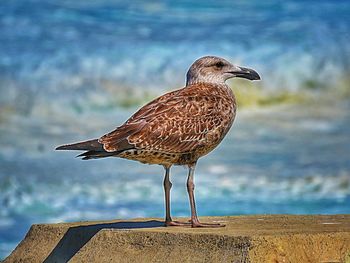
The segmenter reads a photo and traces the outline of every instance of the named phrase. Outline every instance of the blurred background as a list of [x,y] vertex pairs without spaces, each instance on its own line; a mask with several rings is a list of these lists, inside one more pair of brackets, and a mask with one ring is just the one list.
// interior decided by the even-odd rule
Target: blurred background
[[[0,259],[6,256],[24,236],[31,224],[69,221],[143,217],[163,217],[163,168],[119,159],[83,161],[74,158],[75,152],[54,152],[54,147],[61,144],[98,137],[119,125],[142,104],[166,92],[184,86],[186,70],[196,58],[206,55],[221,56],[236,64],[253,68],[259,72],[263,80],[254,83],[243,80],[233,80],[229,82],[238,99],[239,107],[236,122],[224,141],[214,152],[199,161],[196,176],[196,194],[199,215],[277,214],[323,214],[350,213],[350,26],[350,2],[325,0],[217,1],[116,1],[2,0],[0,4]],[[172,210],[174,216],[190,216],[185,184],[187,171],[182,166],[172,169]]]

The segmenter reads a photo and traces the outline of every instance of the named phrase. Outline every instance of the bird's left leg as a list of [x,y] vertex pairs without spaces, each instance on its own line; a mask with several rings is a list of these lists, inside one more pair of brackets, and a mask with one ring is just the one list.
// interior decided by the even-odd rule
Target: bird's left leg
[[190,204],[191,210],[191,220],[190,220],[192,227],[224,227],[225,225],[209,223],[201,223],[198,218],[197,215],[195,203],[194,192],[194,186],[195,188],[194,181],[194,172],[196,164],[197,163],[193,163],[188,165],[189,169],[189,171],[187,183],[187,189],[189,197]]
[[163,185],[164,185],[165,199],[166,214],[165,221],[165,225],[168,226],[180,226],[189,225],[191,224],[187,222],[183,222],[173,221],[171,217],[170,206],[170,192],[172,185],[171,181],[170,180],[170,167],[172,166],[164,166],[165,170],[165,175]]

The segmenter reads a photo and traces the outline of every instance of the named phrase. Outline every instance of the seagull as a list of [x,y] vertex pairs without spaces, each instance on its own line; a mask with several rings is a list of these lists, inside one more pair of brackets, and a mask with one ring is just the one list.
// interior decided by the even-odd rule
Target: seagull
[[[79,150],[84,152],[77,156],[85,160],[109,157],[118,157],[138,161],[142,163],[163,165],[165,172],[163,184],[165,195],[165,226],[180,226],[189,225],[193,227],[220,227],[225,225],[210,223],[201,223],[197,216],[194,193],[194,175],[196,164],[199,158],[207,154],[219,145],[231,127],[236,115],[236,101],[232,90],[224,81],[233,78],[244,78],[250,80],[260,80],[259,74],[252,69],[234,65],[222,58],[214,56],[206,56],[198,59],[191,65],[187,73],[186,84],[184,88],[169,92],[155,99],[142,107],[123,124],[112,131],[97,139],[59,146],[55,150]],[[174,165],[183,165],[188,167],[187,189],[191,211],[191,219],[187,222],[172,221],[170,210],[170,192],[172,185],[170,178],[170,168]]]

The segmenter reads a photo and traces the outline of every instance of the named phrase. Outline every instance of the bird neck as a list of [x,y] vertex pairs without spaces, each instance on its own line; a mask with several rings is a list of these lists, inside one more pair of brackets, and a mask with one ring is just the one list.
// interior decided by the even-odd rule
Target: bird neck
[[189,86],[194,84],[203,83],[219,85],[226,85],[224,80],[220,79],[222,78],[210,77],[211,78],[205,77],[205,78],[200,76],[192,77],[187,76],[186,82],[186,86]]

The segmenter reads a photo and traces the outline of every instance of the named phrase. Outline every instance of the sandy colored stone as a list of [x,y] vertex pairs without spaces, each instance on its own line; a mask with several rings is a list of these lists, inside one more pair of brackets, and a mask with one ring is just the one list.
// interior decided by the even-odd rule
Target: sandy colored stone
[[220,228],[163,227],[163,222],[158,219],[119,220],[103,222],[87,222],[33,225],[27,234],[25,238],[4,262],[130,262],[287,262],[343,262],[350,263],[350,215],[310,215],[306,216],[284,215],[260,215],[254,216],[206,217],[200,218],[204,222],[218,222],[225,223],[226,227]]

